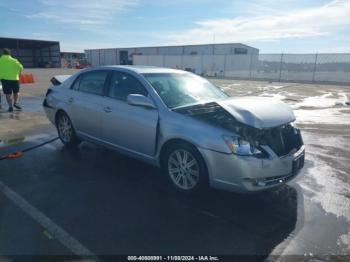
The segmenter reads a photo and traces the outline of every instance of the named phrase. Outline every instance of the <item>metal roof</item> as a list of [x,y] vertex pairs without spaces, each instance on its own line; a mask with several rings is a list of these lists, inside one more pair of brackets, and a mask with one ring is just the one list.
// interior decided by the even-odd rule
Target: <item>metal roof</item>
[[0,37],[0,48],[5,48],[14,49],[18,47],[18,48],[23,49],[31,49],[49,47],[53,45],[59,45],[59,42],[57,41],[39,40],[31,39],[11,38],[4,37]]
[[84,51],[95,50],[105,50],[116,49],[120,50],[127,49],[132,49],[151,48],[167,48],[186,47],[205,46],[214,46],[233,45],[238,45],[258,50],[260,49],[250,46],[240,43],[217,43],[213,44],[208,43],[210,44],[197,44],[179,45],[173,45],[155,46],[149,46],[125,47],[121,47],[107,48],[103,48],[87,49]]

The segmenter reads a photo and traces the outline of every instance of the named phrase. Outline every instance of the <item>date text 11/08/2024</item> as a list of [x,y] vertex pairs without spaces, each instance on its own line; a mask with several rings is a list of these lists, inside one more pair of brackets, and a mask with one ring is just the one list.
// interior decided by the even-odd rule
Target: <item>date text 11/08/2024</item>
[[220,261],[219,257],[215,256],[208,256],[202,255],[204,256],[129,256],[127,257],[128,261]]

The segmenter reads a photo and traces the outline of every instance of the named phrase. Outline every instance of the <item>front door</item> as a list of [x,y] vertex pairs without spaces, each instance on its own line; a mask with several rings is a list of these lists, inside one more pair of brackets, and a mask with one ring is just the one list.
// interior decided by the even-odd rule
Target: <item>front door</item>
[[102,120],[103,132],[103,139],[107,142],[122,149],[143,155],[151,156],[155,156],[156,137],[158,118],[158,112],[156,109],[152,109],[139,106],[134,106],[127,103],[126,99],[129,94],[140,94],[148,96],[147,90],[144,87],[136,78],[126,73],[114,71],[111,76],[108,91],[104,103],[104,108],[105,112]]

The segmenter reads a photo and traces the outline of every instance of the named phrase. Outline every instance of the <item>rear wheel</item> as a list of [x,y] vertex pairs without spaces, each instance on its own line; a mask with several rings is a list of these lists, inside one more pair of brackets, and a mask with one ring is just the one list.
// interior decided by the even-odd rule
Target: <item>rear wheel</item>
[[176,144],[169,147],[169,149],[167,150],[163,159],[163,169],[167,174],[170,181],[174,188],[181,192],[188,193],[193,193],[201,191],[207,187],[208,183],[208,178],[206,166],[204,161],[202,157],[198,151],[192,146],[188,144],[184,143]]
[[74,128],[70,119],[66,113],[62,112],[58,114],[57,121],[56,121],[58,133],[60,139],[64,145],[70,146],[74,146],[79,145],[80,141],[76,136]]

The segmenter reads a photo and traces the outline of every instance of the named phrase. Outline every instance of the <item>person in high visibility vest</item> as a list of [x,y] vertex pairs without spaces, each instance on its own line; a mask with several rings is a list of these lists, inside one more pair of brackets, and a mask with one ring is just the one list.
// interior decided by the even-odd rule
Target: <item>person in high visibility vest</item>
[[[13,113],[13,107],[19,110],[23,109],[18,103],[20,86],[19,83],[19,75],[23,69],[23,65],[16,59],[11,56],[10,50],[5,48],[3,51],[3,55],[0,58],[0,78],[2,85],[3,92],[6,96],[9,108],[8,111]],[[13,93],[13,99],[11,98]]]
[[[2,88],[2,84],[0,87],[0,112],[2,109],[1,98]],[[0,81],[0,83],[1,83],[1,82]]]

